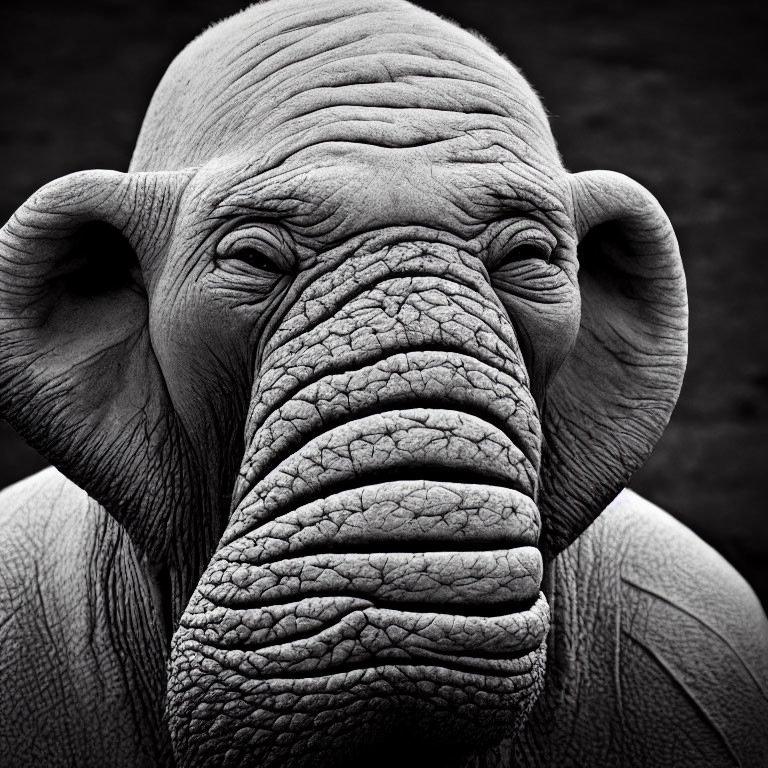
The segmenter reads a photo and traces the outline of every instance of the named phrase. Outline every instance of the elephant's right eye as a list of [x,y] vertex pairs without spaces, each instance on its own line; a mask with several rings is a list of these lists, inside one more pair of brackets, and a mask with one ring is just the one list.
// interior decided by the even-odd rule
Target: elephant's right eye
[[274,225],[266,223],[250,223],[235,229],[232,229],[223,236],[217,245],[216,252],[217,261],[222,268],[264,277],[272,278],[291,273],[293,269],[293,251],[286,234]]

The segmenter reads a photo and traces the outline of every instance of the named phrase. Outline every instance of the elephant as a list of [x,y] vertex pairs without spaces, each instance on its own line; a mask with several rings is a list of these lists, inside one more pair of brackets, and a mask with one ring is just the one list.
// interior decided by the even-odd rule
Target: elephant
[[128,171],[86,170],[53,180],[20,207],[0,232],[0,395],[4,416],[53,466],[0,493],[0,742],[5,765],[298,767],[305,766],[760,766],[768,750],[768,621],[753,591],[725,560],[673,517],[625,487],[661,436],[678,396],[686,362],[687,304],[684,272],[673,228],[657,200],[641,184],[613,171],[567,172],[540,100],[520,71],[482,37],[404,0],[266,0],[208,28],[174,59],[151,100]]

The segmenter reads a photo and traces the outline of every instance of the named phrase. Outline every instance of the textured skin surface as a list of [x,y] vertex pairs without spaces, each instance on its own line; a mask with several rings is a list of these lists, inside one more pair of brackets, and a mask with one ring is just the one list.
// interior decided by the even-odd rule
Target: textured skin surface
[[[702,615],[684,574],[638,567],[661,549],[661,564],[690,535],[630,495],[588,529],[653,447],[677,397],[685,359],[685,288],[676,241],[667,217],[647,190],[619,174],[565,172],[537,97],[516,69],[477,38],[403,2],[305,2],[274,0],[224,22],[194,41],[175,61],[155,94],[128,174],[93,170],[54,181],[27,201],[0,233],[0,389],[11,421],[97,503],[52,471],[7,494],[8,647],[15,648],[8,668],[9,708],[28,687],[24,671],[57,646],[48,615],[80,594],[98,617],[74,615],[63,648],[93,647],[92,658],[73,663],[72,677],[87,682],[79,707],[62,695],[52,705],[82,724],[101,700],[99,668],[125,674],[123,686],[111,686],[99,729],[133,706],[113,738],[101,743],[120,760],[174,761],[179,766],[292,766],[435,762],[452,766],[519,753],[534,764],[558,764],[574,739],[581,751],[622,763],[635,748],[629,733],[652,731],[647,691],[665,691],[659,668],[678,684],[693,674],[674,660],[706,656],[700,634],[673,617]],[[736,616],[714,634],[751,655],[766,647],[759,609],[729,573],[712,604]],[[701,698],[724,745],[753,698],[757,670],[725,713]],[[696,763],[673,751],[690,730],[689,689],[667,712],[673,763]],[[48,581],[28,553],[26,519],[55,532],[39,534]],[[76,747],[45,739],[40,754],[54,763],[74,758]],[[693,538],[694,564],[708,574],[711,555]],[[707,722],[695,739],[717,758]],[[657,605],[687,605],[669,618]],[[41,689],[35,701],[46,711],[52,699]],[[613,728],[609,743],[593,721]]]
[[116,765],[127,766],[166,765],[169,747],[161,725],[165,649],[161,619],[153,588],[124,533],[99,505],[55,470],[48,469],[8,488],[0,495],[0,645],[4,652],[0,668],[0,713],[3,725],[0,735],[1,763],[14,766],[65,765],[92,766]]
[[[317,259],[317,277],[310,281],[264,349],[248,422],[241,479],[223,541],[206,570],[174,636],[169,693],[171,726],[185,759],[197,764],[214,758],[221,746],[200,736],[213,729],[226,735],[228,764],[312,762],[319,731],[347,732],[353,719],[361,739],[390,720],[400,726],[421,709],[431,713],[412,737],[431,742],[446,728],[459,746],[480,743],[512,728],[539,688],[549,609],[539,594],[543,563],[537,545],[540,520],[533,499],[537,492],[540,430],[513,331],[482,275],[480,260],[441,243],[399,244],[330,250]],[[399,525],[385,530],[413,490],[423,500],[442,495],[439,523],[429,526],[422,511],[416,522],[422,535],[410,536]],[[462,507],[500,518],[495,530],[466,527]],[[494,396],[453,379],[464,363]],[[334,506],[345,519],[343,527],[329,529]],[[293,733],[292,757],[282,745],[285,731]],[[371,508],[373,494],[391,501]],[[289,548],[285,554],[275,541],[280,535]],[[343,738],[347,751],[359,739]],[[300,520],[302,537],[289,524]]]
[[[475,758],[413,754],[414,764],[435,758],[440,765],[505,766],[662,765],[760,766],[768,749],[768,734],[755,726],[768,718],[768,626],[751,589],[721,557],[673,518],[631,492],[624,492],[553,566],[551,594],[554,622],[550,636],[546,685],[520,738]],[[22,700],[22,706],[4,707],[3,749],[15,765],[161,765],[162,736],[148,727],[164,685],[163,668],[147,669],[147,647],[160,644],[145,581],[124,546],[121,556],[110,551],[114,526],[85,495],[53,470],[47,470],[0,494],[0,527],[4,544],[0,573],[4,587],[0,616],[3,644],[25,639],[25,654],[5,662],[0,670],[4,691],[21,680],[37,694]],[[108,579],[108,572],[121,575],[121,591],[107,603],[98,594],[86,603],[74,589]],[[43,559],[24,560],[25,542],[42,529],[56,539]],[[498,651],[511,628],[499,626],[489,637],[489,647]],[[64,573],[58,594],[52,594],[47,574],[57,568]],[[309,611],[301,620],[312,631],[327,616]],[[109,562],[91,555],[95,543],[116,557]],[[387,765],[386,749],[382,744],[370,765]],[[269,632],[279,631],[281,615],[276,609]],[[249,639],[258,643],[257,630],[250,630]],[[123,583],[134,585],[132,593],[123,592]],[[403,634],[392,635],[393,649]],[[143,662],[132,666],[136,652]],[[63,520],[68,529],[62,542]]]
[[664,765],[761,766],[768,753],[768,693],[768,620],[750,587],[724,559],[679,522],[630,491],[623,492],[588,531],[557,560],[552,607],[556,620],[550,640],[547,692],[538,702],[524,736],[513,750],[520,765],[580,766],[585,765],[658,766]]

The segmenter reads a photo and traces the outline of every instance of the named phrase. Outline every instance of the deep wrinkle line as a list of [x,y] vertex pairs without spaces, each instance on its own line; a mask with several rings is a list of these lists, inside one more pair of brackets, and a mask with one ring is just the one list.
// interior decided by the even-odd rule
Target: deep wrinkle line
[[[278,649],[284,646],[288,646],[295,642],[310,640],[325,631],[331,629],[341,624],[342,620],[355,613],[362,612],[364,608],[354,608],[340,615],[332,622],[319,628],[303,632],[298,632],[290,637],[271,643],[258,643],[250,645],[247,641],[230,645],[226,645],[219,641],[204,640],[199,642],[207,647],[226,653],[236,651],[255,653],[260,651]],[[414,651],[422,651],[421,660],[425,661],[433,659],[437,660],[443,657],[458,659],[472,659],[494,661],[513,661],[522,659],[538,649],[541,643],[534,642],[534,648],[524,648],[520,650],[495,651],[478,650],[470,653],[464,649],[445,649],[429,648],[422,646],[414,646]],[[419,657],[418,652],[413,655]]]
[[223,660],[213,657],[216,662],[231,669],[242,677],[254,680],[308,679],[327,678],[339,675],[348,675],[352,672],[370,669],[398,668],[401,672],[403,668],[432,669],[439,672],[448,670],[483,678],[489,677],[520,680],[523,676],[529,676],[533,679],[527,684],[520,687],[517,692],[523,695],[541,677],[541,670],[533,663],[540,650],[540,646],[518,658],[510,658],[510,662],[530,660],[530,669],[524,671],[512,670],[484,670],[468,665],[460,664],[455,662],[440,664],[438,660],[420,661],[405,660],[401,662],[394,658],[389,661],[371,659],[369,662],[362,662],[339,665],[332,671],[323,672],[307,671],[298,671],[294,674],[267,675],[267,676],[245,674],[242,666],[233,666],[223,664]]
[[355,545],[354,549],[338,550],[316,547],[307,547],[289,555],[254,561],[223,557],[222,559],[234,565],[239,564],[255,567],[260,567],[287,561],[327,555],[346,555],[350,556],[378,554],[387,555],[406,555],[468,553],[508,552],[525,547],[536,547],[536,543],[520,543],[506,544],[497,540],[479,540],[454,542],[444,541],[435,541],[433,546],[428,545],[433,542],[413,540],[413,549],[402,549],[403,545],[408,545],[408,541],[397,540],[397,549],[387,549],[384,542],[375,542],[368,546]]
[[[456,108],[445,108],[438,106],[409,105],[405,106],[390,105],[382,106],[366,103],[354,104],[351,100],[327,104],[318,107],[314,107],[303,112],[298,112],[288,115],[288,119],[300,119],[324,111],[330,111],[335,109],[344,110],[350,108],[357,110],[366,109],[376,110],[378,114],[392,109],[395,113],[407,111],[428,113],[433,112],[440,112],[471,117],[491,115],[503,119],[510,119],[508,114],[496,111],[476,109],[467,111]],[[308,91],[301,92],[298,96],[303,96],[311,91],[326,90],[332,91],[336,89],[353,88],[358,84],[344,84],[342,85],[333,85],[319,86]],[[443,141],[443,138],[433,140],[429,138],[418,139],[418,144],[378,145],[398,147],[424,146]],[[360,116],[342,122],[367,122],[365,116]],[[399,80],[396,84],[411,85]],[[375,143],[369,140],[362,140],[362,143]],[[379,86],[387,86],[384,82]],[[364,86],[369,84],[359,84]]]
[[[417,614],[435,614],[445,616],[453,616],[489,618],[499,618],[527,613],[534,609],[537,603],[545,598],[540,590],[536,597],[517,600],[510,600],[494,603],[481,603],[466,601],[455,603],[442,602],[436,603],[424,601],[418,602],[378,599],[365,594],[352,594],[340,592],[328,592],[320,590],[313,590],[297,594],[293,594],[268,600],[258,599],[244,600],[239,604],[235,602],[224,603],[216,601],[208,594],[203,595],[213,606],[232,611],[251,611],[276,606],[283,606],[289,603],[299,603],[309,599],[354,599],[370,601],[370,608]],[[449,611],[445,608],[456,609]]]
[[[470,83],[498,91],[501,95],[511,98],[507,92],[510,82],[508,77],[499,73],[482,67],[473,62],[446,57],[437,47],[429,47],[429,42],[444,43],[444,38],[422,31],[413,36],[425,47],[420,50],[389,51],[389,53],[407,61],[407,66],[393,78],[387,67],[389,79],[383,80],[367,81],[361,84],[384,85],[401,82],[410,77],[423,77],[429,80],[446,80],[452,83]],[[330,49],[292,60],[292,64],[306,64],[313,58],[332,52],[336,54],[332,59],[311,65],[313,69],[321,70],[327,68],[332,68],[341,64],[369,63],[380,64],[382,51],[364,52],[343,50],[356,46],[365,41],[365,37],[345,42]],[[474,54],[479,52],[454,40],[451,45]],[[532,114],[537,114],[527,105],[516,98],[516,103],[526,109]],[[437,74],[433,74],[434,66],[448,64],[447,68],[441,69]],[[382,33],[380,39],[396,35],[399,33]],[[298,78],[296,74],[286,73],[286,80]],[[267,77],[277,74],[280,70],[267,73]],[[357,81],[346,85],[357,85]],[[339,55],[340,50],[345,52]]]
[[[350,411],[340,417],[321,423],[320,429],[303,434],[299,433],[294,440],[259,469],[259,479],[253,486],[265,480],[282,464],[298,453],[302,447],[325,436],[336,430],[360,420],[377,416],[385,417],[391,415],[409,418],[408,413],[417,410],[437,411],[470,416],[484,422],[504,436],[529,464],[532,470],[536,471],[536,465],[516,439],[507,431],[507,427],[498,419],[473,406],[460,408],[447,406],[462,406],[466,404],[454,402],[445,403],[434,398],[426,398],[422,400],[405,400],[401,403],[395,402],[383,404],[386,408],[382,410],[379,403],[369,408],[362,408],[355,412]],[[248,457],[250,461],[255,454]]]
[[[255,643],[251,645],[246,642],[229,646],[222,641],[212,641],[208,639],[196,641],[201,643],[208,647],[217,649],[224,652],[240,650],[252,652],[280,647],[298,641],[311,639],[319,634],[340,624],[343,619],[370,606],[355,606],[333,617],[332,621],[302,632],[296,632],[286,639],[280,639],[276,641]],[[195,632],[197,628],[189,630]]]
[[[222,537],[216,549],[220,549],[230,544],[236,539],[248,535],[260,527],[313,502],[324,500],[345,491],[367,488],[373,485],[381,485],[402,480],[421,480],[437,482],[457,482],[467,485],[478,485],[509,489],[531,498],[529,494],[521,488],[499,482],[488,482],[489,478],[484,478],[476,480],[463,479],[456,479],[457,475],[461,478],[461,472],[454,468],[450,469],[452,480],[439,476],[437,478],[429,476],[429,470],[436,468],[444,473],[447,468],[443,466],[422,465],[409,471],[402,467],[394,468],[391,472],[391,479],[381,479],[381,472],[379,478],[368,482],[360,482],[360,474],[346,482],[334,483],[328,488],[323,488],[316,492],[303,496],[299,494],[294,497],[286,510],[280,511],[263,521],[254,521],[242,530],[232,534],[230,538]],[[240,505],[245,497],[255,486],[252,486],[238,503]]]

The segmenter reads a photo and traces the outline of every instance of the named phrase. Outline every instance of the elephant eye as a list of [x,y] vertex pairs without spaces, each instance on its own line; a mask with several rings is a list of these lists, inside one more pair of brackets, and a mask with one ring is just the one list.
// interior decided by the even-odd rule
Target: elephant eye
[[274,260],[262,252],[252,247],[247,247],[235,250],[229,257],[237,259],[244,262],[250,266],[260,270],[274,274],[279,274],[285,271],[276,264]]
[[273,224],[248,222],[246,226],[241,226],[226,233],[219,242],[216,249],[217,258],[221,266],[229,270],[234,269],[264,276],[278,276],[290,273],[292,269],[293,251],[283,232]]
[[510,263],[529,260],[542,260],[549,263],[552,251],[548,244],[543,242],[525,242],[517,245],[508,250],[504,255],[498,266],[500,268]]

